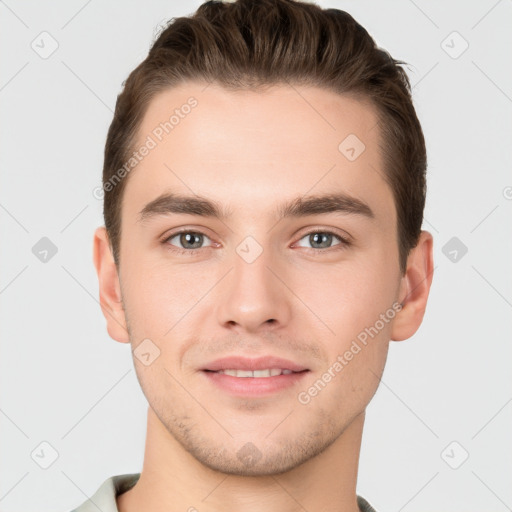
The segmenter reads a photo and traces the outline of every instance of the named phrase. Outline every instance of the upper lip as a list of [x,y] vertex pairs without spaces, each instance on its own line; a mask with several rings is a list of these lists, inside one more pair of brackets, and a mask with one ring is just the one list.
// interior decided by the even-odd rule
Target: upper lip
[[296,372],[307,370],[306,367],[288,360],[282,358],[271,356],[264,356],[256,358],[251,358],[240,356],[231,356],[227,357],[221,358],[205,365],[204,370],[216,371],[229,369],[246,370],[250,371],[268,369],[287,369]]

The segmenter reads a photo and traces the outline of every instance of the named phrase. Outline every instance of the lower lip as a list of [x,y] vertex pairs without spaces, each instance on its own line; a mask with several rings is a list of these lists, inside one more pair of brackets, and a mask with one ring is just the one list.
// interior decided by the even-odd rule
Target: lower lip
[[309,371],[306,371],[280,375],[271,377],[236,377],[211,371],[203,371],[207,378],[218,387],[234,395],[241,396],[257,396],[268,395],[283,390],[292,386],[302,380]]

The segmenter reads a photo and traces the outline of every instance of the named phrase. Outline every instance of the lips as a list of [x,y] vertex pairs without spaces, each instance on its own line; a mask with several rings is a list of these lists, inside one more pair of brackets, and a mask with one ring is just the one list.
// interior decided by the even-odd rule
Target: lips
[[205,365],[201,372],[207,382],[215,386],[219,390],[233,397],[256,398],[264,398],[298,386],[311,370],[300,364],[279,357],[267,356],[256,358],[250,358],[239,356],[233,356],[219,359]]
[[[285,374],[301,372],[309,369],[300,364],[282,358],[271,356],[265,356],[257,358],[249,358],[241,356],[231,356],[216,360],[210,363],[206,364],[202,371],[216,372],[237,371],[236,376],[243,377],[257,377],[255,376],[267,377],[267,375],[259,372],[277,370],[281,370],[280,374]],[[253,372],[257,372],[255,375]]]

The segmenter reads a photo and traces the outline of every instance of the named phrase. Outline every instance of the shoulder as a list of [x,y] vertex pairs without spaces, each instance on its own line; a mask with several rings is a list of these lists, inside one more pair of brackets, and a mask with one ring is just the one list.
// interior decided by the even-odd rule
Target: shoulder
[[377,512],[367,500],[361,496],[357,495],[357,502],[360,512]]
[[98,512],[99,509],[103,512],[118,512],[116,501],[116,496],[128,490],[133,487],[140,477],[140,473],[131,473],[129,474],[116,475],[106,479],[92,496],[70,512]]

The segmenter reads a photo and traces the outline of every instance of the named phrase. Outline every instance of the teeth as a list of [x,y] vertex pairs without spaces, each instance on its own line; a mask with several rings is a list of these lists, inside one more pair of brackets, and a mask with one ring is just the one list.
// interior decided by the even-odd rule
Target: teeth
[[[264,369],[266,370],[256,370],[252,372],[248,372],[253,374],[253,377],[268,377],[272,375],[272,370]],[[280,372],[279,370],[274,370],[278,372],[277,374],[281,373]]]
[[286,369],[282,370],[280,369],[268,369],[251,371],[247,370],[226,369],[217,371],[216,373],[220,373],[231,376],[244,378],[249,377],[263,378],[277,376],[282,374],[287,375],[293,373],[292,370]]

